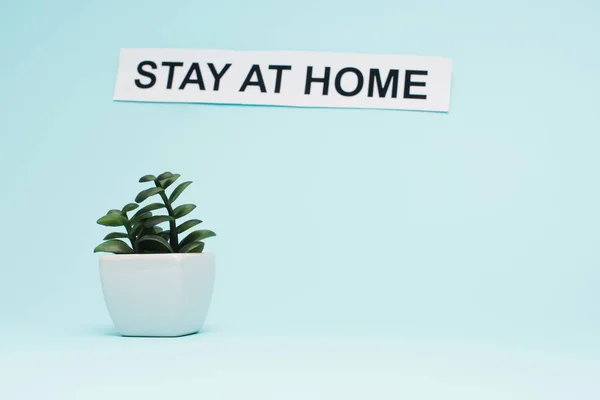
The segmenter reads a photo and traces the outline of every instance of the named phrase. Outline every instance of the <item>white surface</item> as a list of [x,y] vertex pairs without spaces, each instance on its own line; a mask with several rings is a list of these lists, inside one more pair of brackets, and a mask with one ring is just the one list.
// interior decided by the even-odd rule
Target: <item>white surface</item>
[[252,335],[215,330],[179,338],[123,338],[106,331],[92,329],[77,335],[49,337],[47,333],[6,338],[1,343],[9,346],[2,350],[0,360],[0,398],[4,400],[127,400],[131,399],[156,400],[202,399],[209,400],[263,399],[268,400],[366,400],[597,400],[600,396],[600,369],[598,348],[566,343],[552,345],[465,340],[431,340],[406,337],[363,337],[344,335],[322,337],[299,335]]
[[[449,58],[405,55],[388,55],[287,51],[249,51],[133,48],[121,50],[114,95],[115,100],[159,102],[176,102],[269,105],[312,107],[371,108],[434,111],[449,112],[452,64]],[[357,68],[363,77],[362,89],[355,96],[342,96],[336,89],[336,77],[343,68]],[[384,86],[391,70],[397,70],[397,96],[393,99],[391,88],[382,98],[378,90],[377,81],[372,79],[374,90],[369,98],[369,88],[371,69],[379,69],[380,83]],[[414,82],[424,82],[425,86],[411,86],[410,95],[427,95],[426,99],[404,98],[405,74],[407,70],[427,71],[427,76],[413,76],[410,80]],[[313,83],[309,95],[305,91],[309,65],[313,67],[312,77],[324,78],[326,67],[331,67],[327,94],[323,95],[323,83]],[[340,84],[342,91],[351,92],[358,87],[359,78],[356,72],[347,72],[340,75]],[[147,65],[142,71],[153,72],[157,81],[151,88],[141,88],[135,85],[138,79],[141,85],[150,85],[151,79],[138,73],[139,64],[145,61],[155,62],[156,70]],[[198,63],[203,86],[198,83],[181,86],[194,63]],[[252,81],[258,81],[258,73],[250,73],[253,65],[258,65],[264,82],[264,92],[257,86],[247,86],[243,92],[242,87],[249,74]],[[279,92],[275,92],[278,74],[275,69],[268,69],[272,65],[285,65],[292,69],[281,71]],[[170,66],[162,66],[162,62],[180,62],[183,66],[173,67],[171,87],[168,89]],[[215,73],[210,69],[209,62],[218,76],[227,64],[231,64],[218,80],[218,88],[215,87]],[[195,69],[190,76],[194,79],[199,79]]]
[[198,332],[202,327],[208,312],[212,298],[215,275],[215,256],[209,252],[198,254],[160,254],[104,255],[100,257],[100,273],[102,289],[108,310],[117,331],[126,336],[178,336]]

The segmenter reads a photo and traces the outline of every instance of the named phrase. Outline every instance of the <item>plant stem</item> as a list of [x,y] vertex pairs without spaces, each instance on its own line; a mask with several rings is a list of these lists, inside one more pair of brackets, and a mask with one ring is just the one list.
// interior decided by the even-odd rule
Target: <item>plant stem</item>
[[[176,223],[174,214],[172,206],[169,200],[164,191],[159,193],[167,210],[169,216],[170,216],[174,219],[171,221],[169,221],[170,231],[170,244],[174,252],[178,252],[179,249],[178,238]],[[160,187],[157,181],[155,186]]]
[[132,246],[132,248],[135,252],[135,241],[133,236],[132,235],[132,230],[131,223],[129,220],[129,218],[126,212],[122,212],[122,214],[127,220],[127,222],[124,226],[127,232],[127,234]]
[[124,226],[125,226],[128,236],[132,246],[132,249],[135,249],[135,241],[131,231],[132,229],[130,225],[130,224],[129,220]]

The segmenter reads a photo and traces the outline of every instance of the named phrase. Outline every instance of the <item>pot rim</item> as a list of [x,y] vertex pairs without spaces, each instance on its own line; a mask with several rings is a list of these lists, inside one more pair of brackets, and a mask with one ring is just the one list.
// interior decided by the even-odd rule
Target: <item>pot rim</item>
[[138,253],[116,254],[104,254],[100,256],[100,260],[107,259],[112,259],[139,258],[143,259],[178,258],[196,258],[209,256],[210,257],[214,257],[214,253],[210,252],[203,252],[201,253],[160,253],[142,254]]

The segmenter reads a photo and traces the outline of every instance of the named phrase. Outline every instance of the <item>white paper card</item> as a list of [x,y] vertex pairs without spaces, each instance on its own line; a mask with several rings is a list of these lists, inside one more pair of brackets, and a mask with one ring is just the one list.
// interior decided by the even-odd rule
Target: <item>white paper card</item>
[[172,102],[309,107],[392,109],[449,112],[452,62],[449,58],[402,55],[388,55],[287,51],[247,51],[184,49],[133,49],[121,49],[114,96],[114,100],[152,102]]

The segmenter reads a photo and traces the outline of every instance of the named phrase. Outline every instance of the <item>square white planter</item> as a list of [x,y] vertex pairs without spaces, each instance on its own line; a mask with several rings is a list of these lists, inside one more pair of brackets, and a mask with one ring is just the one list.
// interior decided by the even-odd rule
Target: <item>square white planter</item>
[[108,311],[117,331],[124,336],[176,337],[195,333],[201,330],[209,310],[212,298],[215,276],[215,256],[211,253],[173,254],[144,254],[104,255],[100,257],[99,266],[102,290]]

